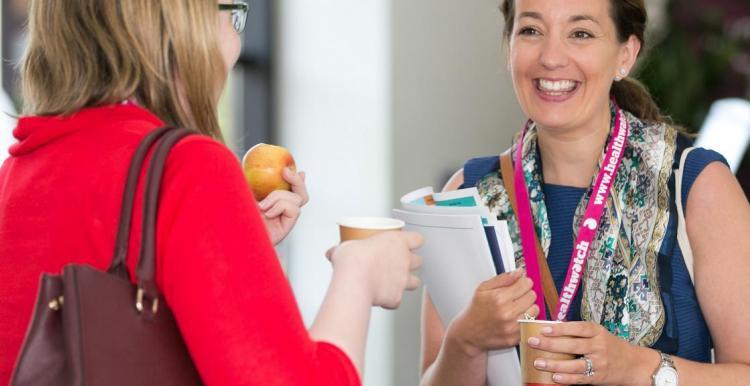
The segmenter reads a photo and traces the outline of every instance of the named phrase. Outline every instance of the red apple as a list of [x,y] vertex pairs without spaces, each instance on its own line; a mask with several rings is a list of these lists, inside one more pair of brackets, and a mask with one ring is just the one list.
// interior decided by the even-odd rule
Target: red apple
[[278,190],[291,190],[291,186],[287,183],[283,177],[283,169],[287,167],[296,173],[296,164],[291,154],[286,148],[279,146],[261,143],[252,147],[245,155],[242,162],[245,176],[254,193],[256,200],[260,201],[273,191]]

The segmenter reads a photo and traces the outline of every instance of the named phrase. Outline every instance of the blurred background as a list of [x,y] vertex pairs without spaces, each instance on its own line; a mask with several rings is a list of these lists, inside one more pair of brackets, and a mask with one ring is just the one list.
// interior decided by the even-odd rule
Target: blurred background
[[[306,322],[311,322],[323,297],[331,273],[323,252],[338,241],[336,220],[350,216],[388,216],[402,194],[425,185],[439,188],[468,158],[502,153],[525,120],[515,99],[507,70],[498,0],[360,0],[355,2],[344,0],[248,0],[251,7],[241,59],[231,76],[221,106],[221,121],[230,147],[239,155],[257,142],[277,143],[291,149],[299,168],[307,172],[311,198],[294,233],[278,248]],[[664,111],[693,134],[705,129],[700,139],[727,155],[747,192],[750,185],[750,162],[745,155],[750,132],[750,4],[747,0],[647,0],[651,19],[650,48],[641,63],[638,77],[646,82]],[[418,384],[421,292],[407,294],[401,308],[394,312],[376,310],[371,324],[365,378],[365,386]],[[24,0],[2,0],[2,88],[13,103],[1,102],[0,124],[0,144],[8,142],[13,111],[21,106],[15,66],[23,51]],[[0,145],[1,160],[6,150]]]

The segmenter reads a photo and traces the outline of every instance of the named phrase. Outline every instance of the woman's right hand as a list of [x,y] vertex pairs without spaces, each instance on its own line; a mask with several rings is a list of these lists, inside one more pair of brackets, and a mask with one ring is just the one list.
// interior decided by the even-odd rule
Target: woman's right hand
[[535,305],[536,295],[532,288],[533,283],[520,269],[509,273],[505,273],[481,283],[475,291],[471,304],[459,314],[449,327],[448,334],[454,334],[453,339],[457,340],[470,355],[477,355],[492,350],[512,347],[518,345],[520,338],[520,328],[518,320],[523,318],[525,313],[535,318],[539,313],[539,308]]
[[403,232],[385,232],[363,240],[347,241],[328,251],[327,256],[332,263],[335,271],[349,275],[359,276],[362,282],[371,296],[373,305],[389,309],[395,309],[400,305],[404,290],[415,290],[420,286],[421,280],[411,272],[421,267],[422,258],[412,252],[417,249],[423,244],[423,237],[417,233],[401,231]]

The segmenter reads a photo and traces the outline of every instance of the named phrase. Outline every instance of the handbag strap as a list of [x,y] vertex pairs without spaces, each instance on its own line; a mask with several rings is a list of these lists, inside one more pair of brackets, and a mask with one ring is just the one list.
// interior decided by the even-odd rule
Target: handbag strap
[[167,132],[157,145],[149,165],[144,196],[142,236],[136,271],[138,286],[136,305],[137,309],[142,312],[144,296],[152,302],[152,312],[157,313],[159,295],[155,280],[156,232],[157,213],[163,175],[167,158],[172,148],[184,137],[194,133],[186,129],[174,129]]
[[[543,249],[536,233],[534,233],[534,239],[537,251],[537,258],[541,273],[543,291],[546,305],[551,312],[557,310],[559,298],[558,292],[554,283]],[[518,216],[517,203],[517,199],[515,193],[515,186],[513,168],[510,151],[507,151],[500,155],[500,167],[502,175],[502,180],[508,195],[514,213]]]
[[167,132],[174,129],[169,127],[162,127],[150,133],[141,141],[132,158],[128,172],[122,200],[119,223],[117,232],[113,259],[107,273],[115,274],[121,277],[129,280],[129,273],[126,267],[126,260],[128,252],[128,248],[137,186],[145,158],[155,142],[159,139]]

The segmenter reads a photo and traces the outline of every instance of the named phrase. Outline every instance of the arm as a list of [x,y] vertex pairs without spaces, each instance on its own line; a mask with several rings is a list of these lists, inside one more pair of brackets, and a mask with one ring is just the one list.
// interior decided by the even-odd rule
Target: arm
[[422,374],[421,385],[484,385],[486,381],[487,361],[487,352],[475,349],[457,337],[455,331],[460,323],[456,321],[450,324],[448,335],[426,290],[423,299],[422,314],[422,359],[421,370]]
[[[357,315],[351,322],[353,329],[341,328],[339,333],[316,335],[334,344],[313,341],[305,327],[290,287],[284,276],[249,188],[243,177],[238,160],[224,146],[204,138],[190,137],[174,149],[167,166],[158,222],[157,280],[174,315],[196,365],[206,384],[217,385],[275,384],[282,385],[359,385],[358,370],[347,356],[357,349],[356,339],[363,340],[370,307],[381,295],[366,286],[374,281],[355,282],[345,273],[354,274],[352,268],[334,267],[334,279],[326,299],[320,321],[315,326],[345,325],[351,321],[341,319],[341,315]],[[412,259],[403,252],[398,257],[403,265],[402,282],[408,282],[408,266]],[[363,288],[370,291],[341,302],[341,291],[354,293]],[[372,269],[373,256],[358,260],[365,269]],[[340,307],[352,307],[351,313],[341,312]],[[339,309],[337,316],[325,311]]]
[[[451,324],[451,333],[446,337],[445,328],[431,300],[427,290],[425,290],[422,307],[422,361],[421,365],[422,385],[454,385],[463,383],[467,385],[484,385],[486,378],[487,353],[471,349],[454,337],[455,323]],[[446,184],[442,191],[449,191],[456,190],[463,182],[463,170],[458,170]]]
[[[695,260],[695,289],[714,342],[717,364],[705,364],[674,357],[681,386],[718,385],[725,386],[746,385],[750,376],[750,337],[745,323],[750,317],[750,308],[744,306],[750,295],[750,287],[743,284],[750,275],[750,214],[750,206],[736,180],[727,167],[719,163],[712,163],[700,173],[688,197],[686,220],[688,233]],[[585,366],[583,361],[550,361],[544,370],[560,373],[557,382],[568,384],[587,383],[607,385],[651,385],[651,376],[657,369],[660,360],[656,350],[631,345],[611,335],[602,327],[593,323],[581,322],[555,326],[547,336],[556,338],[552,339],[543,337],[530,344],[548,351],[586,355],[593,360],[597,374],[589,379],[581,375]],[[558,337],[573,336],[583,338],[572,340]]]
[[364,367],[365,346],[371,309],[372,304],[393,310],[399,306],[404,288],[413,290],[419,287],[420,281],[417,277],[408,273],[421,265],[421,258],[411,255],[410,251],[422,245],[422,238],[418,234],[410,232],[390,232],[355,242],[345,242],[329,252],[330,259],[334,267],[332,280],[328,292],[310,332],[315,339],[334,343],[347,353],[361,373]]
[[717,365],[701,364],[677,358],[675,362],[682,385],[746,385],[750,376],[750,335],[747,328],[747,322],[750,318],[750,308],[746,306],[750,293],[750,286],[745,285],[750,273],[750,214],[750,206],[742,190],[729,169],[723,164],[715,162],[705,168],[696,181],[688,197],[686,217],[687,229],[695,261],[695,287],[700,305],[710,330],[715,349]]

